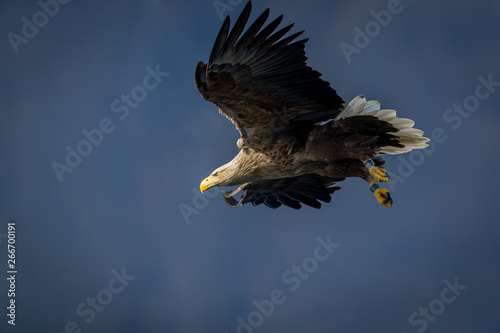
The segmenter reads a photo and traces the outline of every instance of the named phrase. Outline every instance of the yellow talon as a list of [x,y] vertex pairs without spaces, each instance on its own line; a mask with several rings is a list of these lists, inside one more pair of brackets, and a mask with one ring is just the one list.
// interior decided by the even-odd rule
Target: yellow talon
[[389,181],[389,176],[386,170],[382,168],[375,166],[371,166],[368,170],[375,180],[379,182],[385,182]]
[[382,205],[388,207],[392,207],[393,202],[388,189],[382,188],[377,188],[373,193],[378,202]]

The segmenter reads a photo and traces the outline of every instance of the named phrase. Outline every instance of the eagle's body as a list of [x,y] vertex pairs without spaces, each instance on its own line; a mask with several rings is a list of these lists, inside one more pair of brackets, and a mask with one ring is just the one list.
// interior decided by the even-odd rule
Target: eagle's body
[[[230,33],[228,16],[222,26],[207,64],[200,62],[196,68],[195,79],[197,87],[204,98],[215,103],[219,107],[219,111],[234,123],[241,136],[237,143],[241,150],[233,160],[217,169],[201,183],[199,188],[203,191],[213,186],[233,186],[243,184],[233,192],[223,192],[226,202],[233,207],[250,202],[256,205],[263,203],[273,208],[284,204],[293,208],[301,208],[301,202],[317,208],[321,206],[318,200],[329,202],[334,191],[340,188],[330,186],[348,177],[360,177],[372,185],[371,189],[380,203],[387,206],[392,204],[388,190],[379,188],[375,181],[388,181],[388,175],[380,166],[385,162],[376,155],[385,154],[398,154],[427,146],[427,138],[422,137],[423,132],[412,128],[414,123],[411,119],[397,118],[395,110],[381,110],[378,101],[366,101],[363,96],[356,97],[347,107],[330,84],[320,78],[321,74],[307,66],[304,48],[306,40],[292,42],[301,32],[282,38],[291,29],[292,25],[275,32],[282,18],[278,18],[262,29],[269,14],[268,9],[242,34],[252,8],[249,1]],[[247,190],[239,201],[232,197],[241,190]]]
[[237,156],[229,164],[237,165],[238,176],[224,186],[232,186],[259,180],[292,177],[310,173],[315,173],[321,176],[339,178],[368,176],[368,172],[362,163],[356,163],[359,149],[348,149],[340,139],[345,137],[345,132],[335,133],[334,129],[330,123],[324,125],[318,125],[305,137],[291,137],[279,143],[274,144],[272,149],[266,152],[261,152],[252,148],[241,149]]

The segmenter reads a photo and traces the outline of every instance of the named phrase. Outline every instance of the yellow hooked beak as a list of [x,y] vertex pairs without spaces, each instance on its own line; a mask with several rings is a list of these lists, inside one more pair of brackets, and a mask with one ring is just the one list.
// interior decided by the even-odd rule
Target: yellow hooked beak
[[218,176],[210,175],[210,176],[206,178],[201,182],[200,186],[200,190],[202,193],[207,190],[214,186],[221,181],[221,178]]

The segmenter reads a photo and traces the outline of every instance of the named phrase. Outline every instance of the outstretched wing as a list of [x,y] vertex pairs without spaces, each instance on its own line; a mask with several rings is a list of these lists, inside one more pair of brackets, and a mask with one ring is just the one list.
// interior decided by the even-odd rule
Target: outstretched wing
[[[219,107],[221,112],[231,120],[239,131],[244,144],[258,150],[260,146],[271,143],[292,133],[299,127],[310,126],[317,122],[333,119],[343,107],[344,102],[331,87],[329,83],[321,79],[321,74],[306,65],[305,47],[306,39],[293,42],[303,31],[281,38],[294,26],[292,24],[275,32],[283,17],[279,17],[261,29],[269,15],[269,9],[265,10],[241,36],[251,12],[251,1],[249,1],[230,33],[230,19],[228,15],[222,26],[216,40],[208,63],[199,62],[195,74],[197,88],[205,99],[214,103]],[[271,128],[273,135],[268,135]]]
[[[337,178],[323,177],[316,174],[306,174],[301,176],[277,179],[263,180],[244,184],[232,192],[223,191],[223,196],[227,204],[233,208],[247,203],[251,203],[255,206],[262,203],[271,208],[277,208],[283,205],[296,209],[300,209],[302,203],[318,209],[322,206],[318,200],[329,203],[331,200],[331,194],[340,189],[338,186],[329,187],[337,182],[341,181],[345,178]],[[242,190],[246,190],[246,194],[242,195],[239,201],[232,197]]]

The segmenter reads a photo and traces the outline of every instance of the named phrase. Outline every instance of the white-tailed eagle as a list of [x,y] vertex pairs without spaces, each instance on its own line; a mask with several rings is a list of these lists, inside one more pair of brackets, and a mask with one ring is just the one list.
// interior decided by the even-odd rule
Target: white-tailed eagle
[[[303,31],[284,37],[294,24],[278,29],[282,15],[263,28],[269,14],[269,9],[265,10],[243,34],[244,29],[251,13],[251,2],[249,0],[231,31],[229,15],[225,20],[216,39],[208,63],[198,62],[195,73],[195,83],[203,98],[217,105],[221,113],[234,123],[241,136],[237,143],[240,150],[233,160],[217,169],[199,185],[202,192],[214,186],[241,186],[230,192],[222,191],[225,201],[232,207],[250,203],[254,205],[264,204],[274,209],[282,205],[298,209],[302,203],[317,208],[321,207],[320,201],[329,202],[333,192],[340,188],[334,184],[348,177],[360,177],[369,183],[371,190],[380,204],[392,207],[392,201],[388,189],[380,188],[377,183],[388,181],[388,173],[381,167],[385,162],[377,155],[388,154],[399,154],[426,147],[428,139],[422,136],[424,132],[413,128],[414,121],[404,118],[398,118],[394,110],[380,109],[379,101],[368,101],[362,96],[357,96],[347,106],[328,82],[321,79],[321,74],[306,64],[305,45],[307,39],[294,41]],[[238,199],[233,197],[242,190],[247,192]]]

